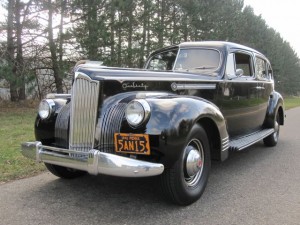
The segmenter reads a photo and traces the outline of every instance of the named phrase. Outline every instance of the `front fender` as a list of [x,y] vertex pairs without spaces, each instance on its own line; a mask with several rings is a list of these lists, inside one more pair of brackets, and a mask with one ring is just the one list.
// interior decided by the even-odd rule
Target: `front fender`
[[55,125],[57,117],[58,114],[62,107],[66,105],[68,101],[67,99],[62,99],[56,98],[58,99],[52,99],[55,103],[55,111],[50,117],[50,118],[44,120],[40,118],[39,114],[37,114],[34,127],[35,135],[36,140],[42,142],[42,144],[46,145],[50,145],[54,143],[55,135]]
[[[184,96],[166,96],[168,97],[147,99],[151,107],[151,116],[146,126],[146,134],[159,136],[159,150],[164,156],[164,165],[172,164],[177,160],[187,143],[187,137],[194,124],[201,123],[202,120],[207,119],[211,121],[217,129],[218,135],[212,137],[218,144],[213,146],[220,146],[216,150],[221,152],[222,150],[227,151],[227,149],[222,149],[222,140],[228,140],[228,137],[225,120],[218,107],[212,103],[204,99]],[[226,154],[222,160],[228,156]]]

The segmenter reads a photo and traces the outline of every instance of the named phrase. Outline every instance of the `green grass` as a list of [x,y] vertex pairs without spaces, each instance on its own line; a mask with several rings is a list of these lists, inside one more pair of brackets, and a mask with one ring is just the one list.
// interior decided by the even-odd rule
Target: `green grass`
[[286,97],[285,99],[284,97],[285,108],[286,110],[289,109],[293,108],[298,107],[300,106],[300,97]]
[[44,164],[39,164],[32,160],[26,158],[21,154],[20,149],[20,143],[27,141],[34,141],[34,129],[33,129],[36,112],[36,109],[32,108],[17,107],[17,106],[12,107],[2,103],[0,105],[0,183],[15,179],[31,176],[45,170]]

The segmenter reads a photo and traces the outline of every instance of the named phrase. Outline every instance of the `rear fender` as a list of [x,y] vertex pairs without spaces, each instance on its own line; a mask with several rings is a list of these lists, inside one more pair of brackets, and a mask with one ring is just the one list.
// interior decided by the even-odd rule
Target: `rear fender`
[[274,124],[275,118],[277,112],[279,113],[280,121],[280,125],[284,125],[284,103],[283,98],[279,93],[274,91],[270,96],[268,107],[265,120],[264,123],[264,127],[269,128],[274,128]]

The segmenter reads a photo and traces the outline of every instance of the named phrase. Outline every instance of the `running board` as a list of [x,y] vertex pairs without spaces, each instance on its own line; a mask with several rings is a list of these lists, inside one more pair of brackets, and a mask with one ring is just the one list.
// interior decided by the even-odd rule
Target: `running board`
[[269,129],[264,129],[251,134],[234,139],[230,140],[229,145],[229,149],[233,151],[239,151],[244,149],[250,146],[255,143],[260,141],[266,137],[274,133],[275,129],[273,128]]

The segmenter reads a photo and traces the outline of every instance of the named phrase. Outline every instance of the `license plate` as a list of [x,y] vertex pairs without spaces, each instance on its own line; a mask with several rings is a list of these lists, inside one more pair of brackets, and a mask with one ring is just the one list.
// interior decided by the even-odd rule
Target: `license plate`
[[114,138],[115,144],[114,142],[115,147],[115,151],[118,153],[128,153],[137,154],[150,155],[149,135],[143,134],[136,134],[120,133],[116,133],[114,134]]

